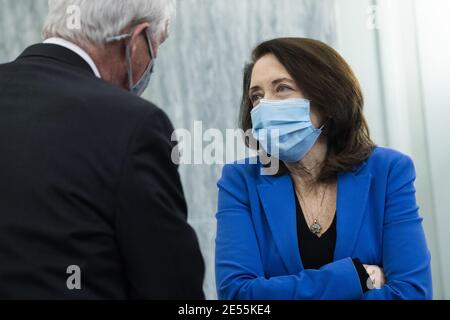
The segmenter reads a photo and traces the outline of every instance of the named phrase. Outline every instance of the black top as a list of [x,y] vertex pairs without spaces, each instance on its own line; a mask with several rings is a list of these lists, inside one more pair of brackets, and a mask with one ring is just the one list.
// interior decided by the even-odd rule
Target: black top
[[334,253],[336,245],[337,235],[337,230],[336,215],[331,226],[320,238],[311,232],[298,199],[296,200],[297,209],[297,226],[298,242],[301,258],[305,269],[315,269],[317,270],[334,261]]
[[[187,209],[177,168],[171,160],[173,127],[165,114],[154,105],[104,81],[97,79],[87,63],[75,53],[60,46],[48,44],[39,44],[29,48],[14,62],[0,66],[0,299],[203,299],[204,264],[195,233],[187,222]],[[66,269],[73,265],[79,266],[81,290],[69,290],[66,281],[71,285],[77,285],[76,276],[71,278]]]
[[[337,213],[335,216],[331,226],[320,238],[311,232],[300,204],[297,197],[296,197],[297,226],[298,244],[301,258],[305,269],[319,270],[324,266],[333,262],[337,238]],[[353,259],[354,264],[360,280],[361,286],[364,292],[368,291],[367,281],[369,277],[363,265],[359,259]]]

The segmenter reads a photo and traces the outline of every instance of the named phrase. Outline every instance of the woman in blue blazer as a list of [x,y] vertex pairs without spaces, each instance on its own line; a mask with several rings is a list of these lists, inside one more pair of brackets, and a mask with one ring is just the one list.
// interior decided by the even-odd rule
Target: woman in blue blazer
[[246,67],[241,115],[242,130],[251,132],[247,138],[247,146],[258,147],[260,157],[225,166],[219,185],[218,221],[216,245],[216,276],[219,299],[241,300],[290,299],[297,300],[320,299],[432,299],[430,257],[415,196],[415,171],[412,159],[396,151],[376,147],[370,138],[369,131],[363,115],[363,98],[358,82],[351,69],[336,51],[321,42],[308,39],[286,38],[264,42],[254,50],[252,62]]

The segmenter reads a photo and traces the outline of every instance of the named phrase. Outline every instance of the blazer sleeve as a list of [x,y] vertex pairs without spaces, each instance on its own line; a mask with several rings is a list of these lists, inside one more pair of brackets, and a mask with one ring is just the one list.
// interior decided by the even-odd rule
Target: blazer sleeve
[[422,224],[422,219],[419,215],[419,209],[416,203],[415,190],[414,184],[416,177],[414,165],[411,159],[405,155],[393,166],[389,175],[385,208],[385,219],[383,231],[383,267],[388,283],[380,290],[372,290],[365,294],[365,299],[369,300],[402,299],[414,300],[425,299],[432,299],[432,285],[430,257]]
[[204,265],[196,235],[187,222],[187,209],[177,166],[171,161],[171,155],[174,145],[171,141],[172,125],[164,113],[159,110],[143,118],[132,139],[124,166],[117,197],[118,205],[115,221],[118,245],[123,259],[127,285],[131,299],[166,299],[170,300],[195,299],[203,299]]
[[270,277],[266,276],[262,261],[261,254],[254,227],[247,189],[245,181],[238,170],[232,165],[228,165],[224,169],[222,178],[219,183],[219,200],[217,218],[218,222],[216,244],[216,279],[219,298],[223,300],[309,300],[328,299],[332,300],[349,299],[359,300],[363,298],[363,293],[358,273],[351,258],[346,259],[332,263],[319,270],[306,270],[296,274],[286,276]]

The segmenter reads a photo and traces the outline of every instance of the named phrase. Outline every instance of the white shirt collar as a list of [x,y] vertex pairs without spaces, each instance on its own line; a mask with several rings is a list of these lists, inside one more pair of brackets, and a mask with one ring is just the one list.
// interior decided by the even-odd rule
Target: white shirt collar
[[66,48],[72,51],[78,55],[86,61],[96,76],[96,77],[101,78],[101,76],[99,71],[93,60],[87,53],[87,52],[77,45],[71,42],[61,38],[57,37],[47,39],[43,42],[46,44],[53,44],[61,46]]

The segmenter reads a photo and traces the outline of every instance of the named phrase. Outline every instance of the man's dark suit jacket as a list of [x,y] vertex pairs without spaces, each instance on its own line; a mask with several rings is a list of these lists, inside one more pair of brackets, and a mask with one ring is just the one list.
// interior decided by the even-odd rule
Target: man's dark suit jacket
[[[171,160],[173,127],[164,113],[154,105],[96,77],[87,63],[72,51],[53,44],[39,44],[28,48],[15,62],[0,65],[0,299],[203,299],[204,265],[195,233],[187,223],[187,209],[177,168]],[[79,266],[81,273],[71,273],[70,266]],[[73,289],[80,279],[81,290]]]

